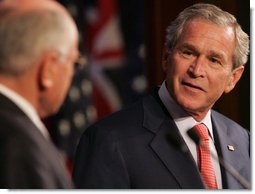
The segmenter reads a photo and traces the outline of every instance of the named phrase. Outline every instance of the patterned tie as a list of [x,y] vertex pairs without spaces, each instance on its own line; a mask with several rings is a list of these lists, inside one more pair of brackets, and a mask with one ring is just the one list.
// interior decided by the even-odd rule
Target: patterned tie
[[214,170],[210,156],[209,140],[209,136],[207,127],[203,124],[199,124],[199,125],[194,126],[195,131],[196,131],[200,138],[201,142],[200,146],[197,146],[197,151],[198,165],[200,172],[202,178],[207,189],[218,189],[217,185],[216,178]]

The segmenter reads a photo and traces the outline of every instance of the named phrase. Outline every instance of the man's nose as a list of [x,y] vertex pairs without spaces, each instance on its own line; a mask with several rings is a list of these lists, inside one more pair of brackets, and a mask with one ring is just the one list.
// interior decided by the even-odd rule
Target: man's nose
[[189,71],[190,75],[193,77],[203,77],[205,72],[204,73],[206,62],[205,58],[201,56],[199,56],[190,64]]

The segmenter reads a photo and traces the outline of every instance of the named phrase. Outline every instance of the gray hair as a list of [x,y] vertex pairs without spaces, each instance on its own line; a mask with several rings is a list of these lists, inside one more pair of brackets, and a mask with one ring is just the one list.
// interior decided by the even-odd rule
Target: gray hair
[[27,70],[31,68],[38,60],[43,53],[47,51],[55,51],[62,55],[66,55],[71,49],[71,45],[68,40],[69,33],[67,33],[70,29],[70,25],[66,22],[65,17],[63,20],[63,14],[53,10],[33,11],[25,13],[19,14],[15,14],[13,10],[0,10],[0,44],[1,42],[0,51],[0,74],[13,75],[19,75],[23,73]]
[[167,29],[166,40],[166,45],[170,52],[174,48],[182,33],[184,28],[185,24],[189,21],[196,18],[200,18],[211,22],[218,25],[225,27],[232,27],[235,33],[236,42],[233,59],[234,63],[233,67],[235,68],[239,66],[243,65],[247,62],[248,58],[249,50],[249,38],[247,34],[242,30],[235,17],[231,14],[227,12],[222,10],[214,5],[210,4],[197,3],[183,10],[173,22],[169,25]]

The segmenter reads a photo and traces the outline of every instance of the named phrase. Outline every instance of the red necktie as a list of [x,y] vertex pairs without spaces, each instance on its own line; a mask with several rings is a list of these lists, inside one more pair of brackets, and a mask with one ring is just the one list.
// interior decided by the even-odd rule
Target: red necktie
[[199,124],[199,125],[194,126],[195,131],[196,131],[200,138],[201,142],[200,146],[197,146],[197,151],[198,165],[200,172],[202,178],[207,189],[218,189],[217,185],[216,178],[210,155],[209,140],[209,136],[207,127],[203,124]]

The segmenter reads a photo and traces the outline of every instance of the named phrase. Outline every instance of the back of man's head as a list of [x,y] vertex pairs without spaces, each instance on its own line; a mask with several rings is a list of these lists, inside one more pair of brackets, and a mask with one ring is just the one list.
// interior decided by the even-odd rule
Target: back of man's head
[[71,44],[70,35],[75,28],[69,28],[73,24],[66,10],[59,4],[52,0],[45,0],[41,1],[35,0],[3,0],[0,4],[0,40],[1,44],[0,53],[0,75],[2,74],[10,76],[15,76],[20,75],[32,67],[37,61],[43,53],[52,50],[59,52],[59,54],[64,55],[69,52]]
[[75,22],[64,7],[56,1],[52,0],[2,0],[0,4],[0,84],[4,85],[28,101],[36,110],[41,118],[56,112],[59,108],[63,101],[70,85],[72,79],[74,68],[74,63],[78,54],[78,31]]

